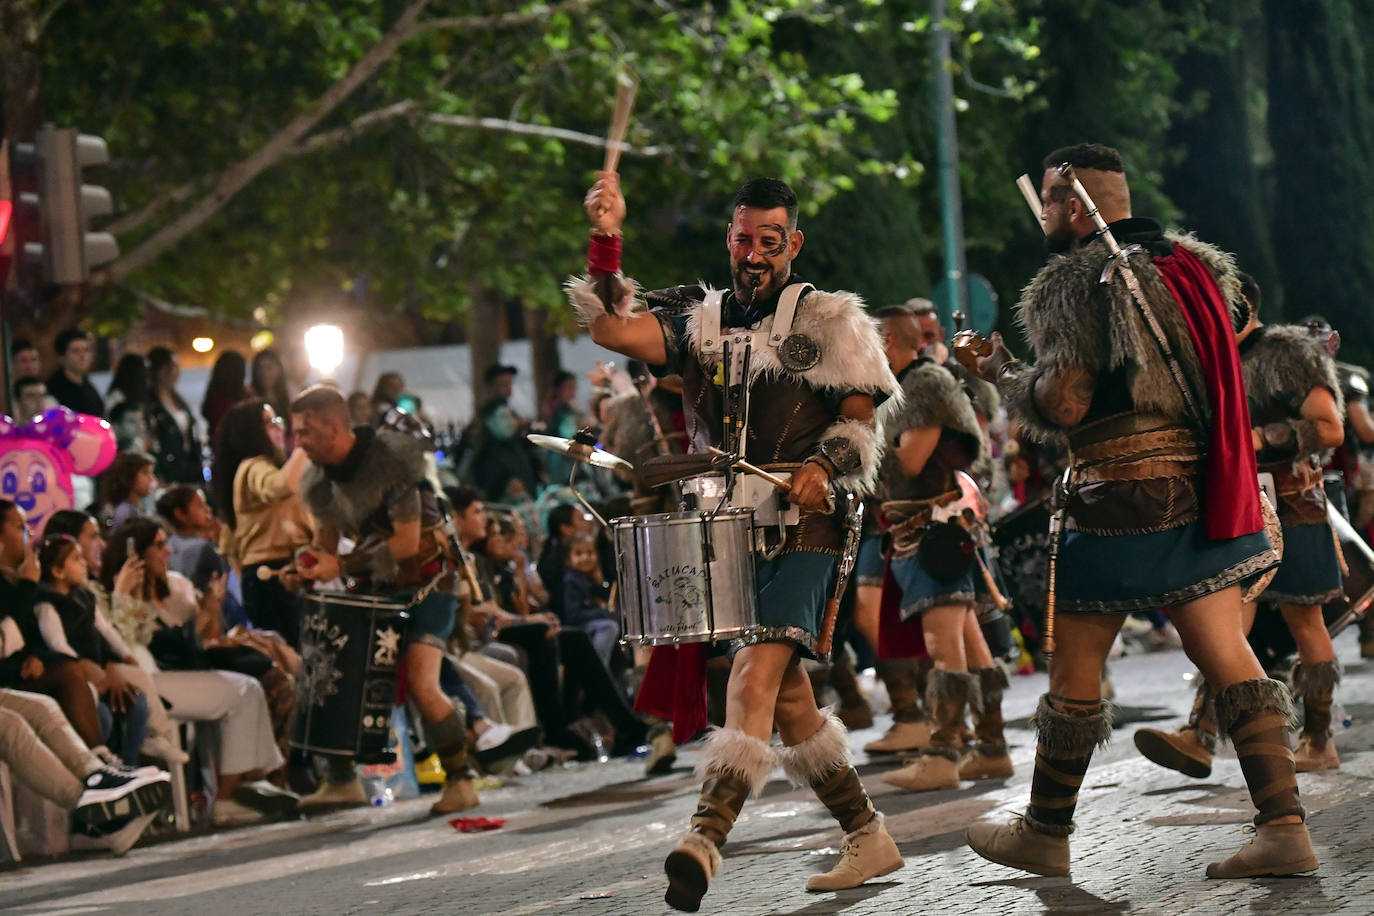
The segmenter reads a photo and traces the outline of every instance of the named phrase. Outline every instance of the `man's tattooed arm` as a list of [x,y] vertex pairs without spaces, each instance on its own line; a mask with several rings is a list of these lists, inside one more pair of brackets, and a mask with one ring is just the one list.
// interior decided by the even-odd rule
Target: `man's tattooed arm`
[[1033,393],[1035,407],[1044,419],[1060,427],[1071,427],[1081,423],[1091,404],[1095,388],[1095,375],[1087,369],[1078,368],[1049,369],[1038,374],[1034,382]]

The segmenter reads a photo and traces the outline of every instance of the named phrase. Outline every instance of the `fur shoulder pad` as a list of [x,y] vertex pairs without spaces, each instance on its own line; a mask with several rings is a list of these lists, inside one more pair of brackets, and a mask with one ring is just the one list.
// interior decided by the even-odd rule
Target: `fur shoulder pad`
[[1287,325],[1265,325],[1252,333],[1259,337],[1243,354],[1242,366],[1248,394],[1255,403],[1264,404],[1277,401],[1300,404],[1312,389],[1322,387],[1329,389],[1338,400],[1338,406],[1343,411],[1341,387],[1333,359],[1303,327]]
[[1100,246],[1090,245],[1067,253],[1053,256],[1023,291],[1017,310],[1017,319],[1035,353],[1037,365],[1049,369],[1077,367],[1098,371],[1106,367],[1108,356],[1109,301],[1099,282],[1104,262]]
[[982,433],[969,396],[949,369],[932,361],[923,359],[901,378],[904,403],[885,402],[878,410],[885,431],[891,436],[908,429],[924,427],[943,427],[981,439]]
[[[751,360],[751,377],[792,376],[813,388],[846,393],[858,392],[900,398],[900,388],[888,365],[876,324],[864,310],[862,299],[856,294],[844,291],[831,292],[812,290],[798,304],[790,333],[804,335],[815,344],[819,353],[818,362],[811,368],[794,373],[782,365],[776,349],[770,346],[755,347]],[[687,338],[694,354],[707,366],[714,365],[715,356],[704,352],[702,309],[688,311]],[[774,315],[768,315],[757,328],[764,338],[771,331]],[[709,300],[714,291],[709,289],[705,292]]]

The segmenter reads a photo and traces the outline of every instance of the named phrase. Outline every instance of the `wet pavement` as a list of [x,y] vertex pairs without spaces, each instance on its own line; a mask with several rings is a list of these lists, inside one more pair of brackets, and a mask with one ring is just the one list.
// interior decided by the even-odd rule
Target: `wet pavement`
[[[802,888],[809,875],[828,869],[838,853],[841,832],[809,793],[793,789],[777,774],[761,799],[747,804],[725,850],[724,867],[703,904],[703,914],[1009,914],[1374,913],[1374,663],[1360,660],[1352,630],[1336,641],[1347,675],[1337,697],[1354,724],[1336,731],[1342,769],[1299,777],[1321,869],[1314,877],[1213,883],[1203,877],[1204,864],[1241,846],[1252,813],[1236,760],[1224,749],[1209,779],[1195,780],[1157,768],[1136,756],[1127,723],[1095,760],[1081,792],[1071,878],[1040,878],[984,862],[963,847],[963,828],[974,819],[1020,808],[1027,795],[1034,741],[1026,721],[1046,683],[1043,675],[1014,678],[1006,703],[1015,777],[919,796],[889,787],[877,778],[895,762],[869,761],[858,748],[886,727],[887,717],[852,737],[860,769],[907,861],[903,869],[874,884],[839,893],[809,894]],[[135,849],[124,859],[93,855],[0,870],[0,910],[28,914],[461,914],[645,916],[664,912],[662,862],[695,806],[697,784],[689,770],[697,754],[687,748],[672,774],[645,780],[637,762],[590,764],[524,777],[483,793],[482,816],[508,819],[502,830],[465,834],[426,816],[429,799],[183,839]],[[1128,717],[1180,722],[1191,700],[1190,665],[1177,651],[1123,658],[1112,663],[1118,698]]]

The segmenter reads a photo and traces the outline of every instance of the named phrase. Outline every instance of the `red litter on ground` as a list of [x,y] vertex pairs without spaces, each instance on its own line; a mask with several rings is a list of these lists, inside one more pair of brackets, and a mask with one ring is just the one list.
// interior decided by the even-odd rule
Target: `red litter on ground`
[[452,827],[461,832],[477,832],[495,830],[503,827],[507,821],[503,818],[469,817],[457,817],[447,821]]

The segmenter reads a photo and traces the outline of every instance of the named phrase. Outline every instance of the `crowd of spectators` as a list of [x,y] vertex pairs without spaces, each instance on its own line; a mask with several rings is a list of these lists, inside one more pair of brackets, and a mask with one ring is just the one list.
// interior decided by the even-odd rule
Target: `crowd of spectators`
[[[98,819],[99,804],[158,782],[154,774],[185,766],[207,828],[229,827],[298,812],[330,762],[290,747],[302,664],[303,581],[292,570],[297,551],[310,542],[314,522],[296,492],[308,459],[291,441],[291,386],[282,360],[270,350],[219,355],[198,411],[179,393],[177,355],[165,346],[120,356],[104,394],[91,384],[92,344],[74,329],[57,337],[46,377],[39,351],[23,340],[12,346],[13,413],[24,420],[59,405],[110,420],[120,450],[95,484],[92,505],[55,513],[34,531],[21,504],[0,502],[0,734],[25,736],[22,754],[5,754],[20,784],[73,810],[73,826],[122,853],[146,830],[150,817]],[[510,403],[514,367],[497,365],[485,376],[486,399],[467,429],[433,429],[399,372],[383,372],[371,394],[355,391],[348,400],[355,425],[404,429],[432,439],[433,485],[444,493],[452,532],[461,548],[461,622],[445,656],[442,687],[465,716],[474,759],[495,776],[637,752],[647,737],[646,725],[632,709],[635,653],[620,647],[609,544],[574,497],[570,482],[602,504],[629,497],[633,482],[532,448],[524,436],[537,431],[569,438],[601,421],[577,408],[577,377],[560,372],[538,420],[523,417]],[[511,734],[538,731],[538,744],[513,755]],[[593,385],[633,390],[627,381],[599,371]],[[405,737],[424,759],[427,737],[414,726]]]

